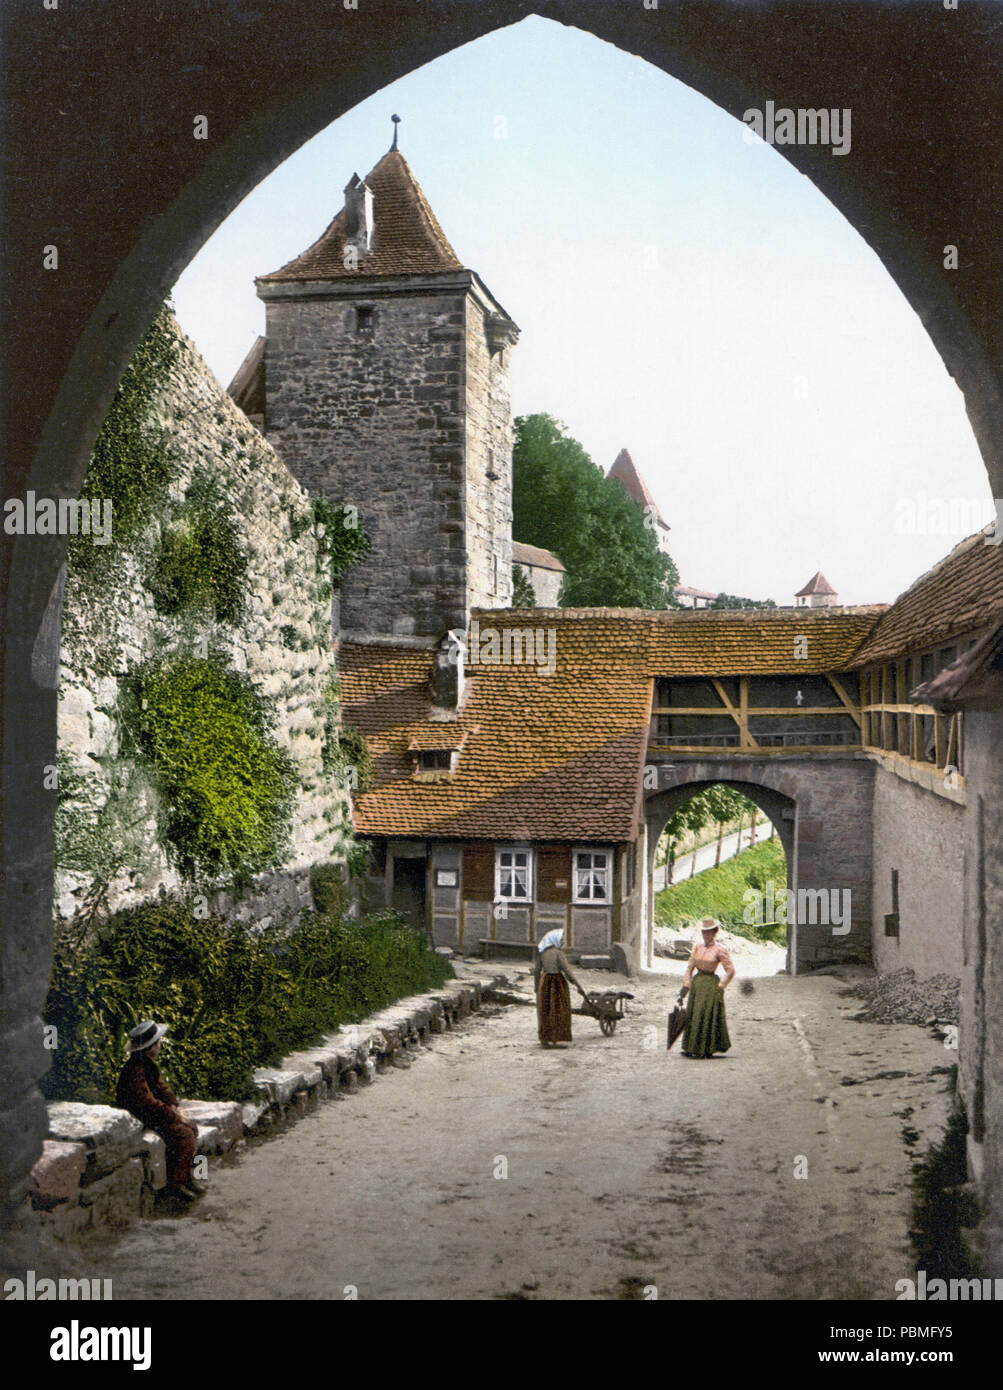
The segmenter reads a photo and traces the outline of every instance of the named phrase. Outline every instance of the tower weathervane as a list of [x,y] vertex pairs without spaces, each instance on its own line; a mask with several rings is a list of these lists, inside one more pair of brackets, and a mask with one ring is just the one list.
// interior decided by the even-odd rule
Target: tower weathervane
[[393,141],[391,147],[392,151],[398,149],[398,127],[402,118],[398,114],[393,114],[391,118],[394,125]]

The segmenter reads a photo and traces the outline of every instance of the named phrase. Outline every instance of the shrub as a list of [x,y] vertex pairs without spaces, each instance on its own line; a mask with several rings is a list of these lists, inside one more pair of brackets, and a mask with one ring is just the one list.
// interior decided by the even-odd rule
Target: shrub
[[324,1033],[357,1020],[403,996],[437,987],[453,974],[447,961],[428,950],[423,937],[393,912],[349,923],[337,911],[306,913],[295,931],[281,925],[262,931],[212,915],[200,921],[185,901],[162,899],[118,913],[84,938],[75,927],[64,927],[57,939],[52,984],[43,1017],[59,1029],[52,1069],[41,1085],[49,1098],[113,1104],[116,1080],[126,1054],[128,1029],[149,1015],[170,1025],[162,1065],[171,1085],[180,1096],[240,1100],[253,1095],[252,1068],[276,1063],[289,1051],[316,1043]]
[[267,706],[245,676],[226,668],[221,657],[213,655],[204,659],[183,653],[139,668],[124,685],[121,722],[137,753],[151,767],[161,800],[163,838],[183,878],[247,876],[274,866],[282,859],[288,836],[291,801],[296,781],[291,762],[271,739]]
[[353,726],[343,725],[338,733],[337,744],[342,766],[355,768],[357,783],[355,790],[360,794],[372,789],[375,771],[373,759],[362,732]]

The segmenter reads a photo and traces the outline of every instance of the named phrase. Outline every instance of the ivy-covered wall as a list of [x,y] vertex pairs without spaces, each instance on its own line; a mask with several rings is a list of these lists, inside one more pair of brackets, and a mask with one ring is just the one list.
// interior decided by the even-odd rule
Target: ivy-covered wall
[[167,308],[157,317],[126,375],[95,448],[83,492],[113,502],[112,544],[96,547],[86,535],[72,541],[64,600],[59,713],[56,911],[61,918],[118,911],[165,891],[203,892],[212,906],[267,921],[277,909],[307,903],[310,866],[346,859],[353,844],[346,792],[331,625],[333,573],[347,554],[365,548],[364,536],[339,538],[332,554],[330,523],[222,388]]

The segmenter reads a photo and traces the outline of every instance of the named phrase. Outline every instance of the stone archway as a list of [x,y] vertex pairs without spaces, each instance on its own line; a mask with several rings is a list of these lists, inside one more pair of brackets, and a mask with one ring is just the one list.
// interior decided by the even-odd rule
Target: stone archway
[[[670,788],[653,794],[645,802],[647,857],[646,870],[648,888],[644,898],[647,908],[641,963],[650,968],[653,952],[654,902],[654,877],[657,846],[670,818],[695,795],[714,785],[725,785],[741,793],[769,816],[779,838],[786,860],[789,886],[796,887],[797,879],[797,801],[790,796],[771,788],[749,781],[728,781],[719,778],[708,781],[682,780]],[[796,954],[793,937],[788,935],[787,969],[796,974]]]
[[[995,5],[969,0],[956,12],[879,0],[834,8],[802,0],[768,0],[751,11],[728,0],[678,0],[660,9],[588,0],[366,0],[355,10],[323,0],[292,0],[282,7],[192,3],[182,20],[159,0],[130,0],[110,16],[108,6],[47,9],[32,0],[10,0],[1,16],[7,53],[5,301],[8,307],[4,354],[7,495],[76,496],[94,437],[122,372],[153,312],[184,265],[243,196],[288,154],[357,102],[438,55],[532,13],[589,30],[694,87],[733,115],[776,98],[791,106],[847,105],[854,110],[855,152],[842,160],[814,148],[786,147],[781,151],[833,201],[875,249],[916,310],[961,388],[997,496],[1003,495],[1003,281],[993,218],[998,207],[999,51]],[[45,1111],[35,1083],[47,1068],[37,1023],[51,966],[52,794],[43,790],[44,768],[54,761],[63,539],[20,536],[3,548],[3,956],[5,1092],[0,1120],[0,1187],[17,1198],[45,1130]],[[944,272],[943,246],[962,246],[963,272]],[[994,844],[1001,828],[989,814],[977,833]],[[42,271],[42,257],[50,245],[59,248],[59,270]],[[194,138],[193,120],[208,117],[208,140]],[[986,762],[985,787],[998,775],[998,754]]]
[[[873,853],[871,811],[874,766],[866,759],[794,756],[764,759],[702,759],[660,768],[659,787],[645,798],[648,886],[653,882],[655,847],[668,818],[698,791],[718,783],[737,789],[767,812],[777,828],[787,861],[789,889],[809,895],[812,907],[821,905],[819,894],[839,893],[838,904],[849,906],[849,929],[834,931],[827,913],[812,911],[808,921],[797,921],[788,937],[788,968],[792,974],[841,960],[871,960]],[[647,936],[652,932],[653,895],[649,888],[646,897],[648,911]]]

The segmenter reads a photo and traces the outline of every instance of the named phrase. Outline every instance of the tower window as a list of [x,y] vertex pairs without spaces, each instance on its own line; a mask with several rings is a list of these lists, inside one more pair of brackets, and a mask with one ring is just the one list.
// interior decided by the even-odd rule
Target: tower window
[[356,311],[356,331],[360,333],[372,333],[374,325],[374,311],[372,306],[357,306]]

